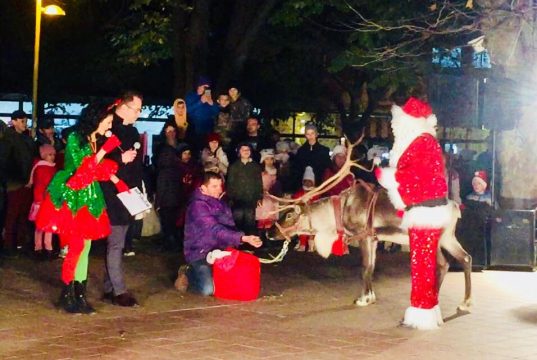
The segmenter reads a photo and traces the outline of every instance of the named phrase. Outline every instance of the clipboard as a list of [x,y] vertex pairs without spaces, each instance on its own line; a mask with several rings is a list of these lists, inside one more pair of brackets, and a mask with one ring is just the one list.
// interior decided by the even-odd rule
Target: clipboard
[[117,194],[117,196],[132,216],[139,214],[148,210],[152,208],[152,204],[148,201],[144,193],[142,193],[138,187],[130,188],[130,191],[125,191]]

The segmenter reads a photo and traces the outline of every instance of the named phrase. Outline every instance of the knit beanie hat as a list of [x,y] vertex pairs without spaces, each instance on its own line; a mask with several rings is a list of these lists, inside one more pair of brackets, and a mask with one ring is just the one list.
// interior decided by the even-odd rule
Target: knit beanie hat
[[278,141],[275,146],[276,148],[276,153],[290,152],[290,147],[288,142],[286,141],[280,140],[282,141]]
[[52,145],[48,144],[44,144],[39,147],[39,151],[41,159],[45,159],[46,156],[50,154],[56,154],[56,150],[55,149]]
[[488,182],[488,177],[486,171],[482,170],[479,170],[474,173],[474,176],[471,183],[478,182],[482,184],[486,187]]
[[260,163],[262,164],[266,158],[270,157],[275,158],[274,149],[264,149],[260,151]]
[[332,161],[336,155],[341,154],[346,156],[347,154],[347,149],[342,145],[336,145],[332,151],[331,157]]
[[310,166],[307,166],[305,169],[303,177],[303,181],[306,180],[311,180],[311,181],[315,182],[315,176],[313,170],[314,169]]

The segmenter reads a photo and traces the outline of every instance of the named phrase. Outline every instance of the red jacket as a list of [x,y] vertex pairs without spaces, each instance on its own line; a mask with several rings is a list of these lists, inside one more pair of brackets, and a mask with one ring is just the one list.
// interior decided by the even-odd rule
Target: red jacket
[[31,180],[33,184],[33,202],[40,202],[44,201],[46,189],[50,182],[54,176],[57,170],[55,164],[52,164],[43,160],[39,160],[34,166],[32,170],[32,176]]

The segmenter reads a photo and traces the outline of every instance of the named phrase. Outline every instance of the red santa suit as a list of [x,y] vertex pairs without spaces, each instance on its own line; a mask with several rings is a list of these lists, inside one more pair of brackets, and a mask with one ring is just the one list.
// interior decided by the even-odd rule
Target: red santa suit
[[440,237],[445,226],[449,223],[451,212],[447,202],[447,185],[441,148],[435,136],[436,118],[429,105],[411,97],[402,108],[396,105],[392,106],[392,128],[394,135],[394,144],[390,154],[389,167],[377,169],[376,174],[380,184],[387,189],[391,201],[398,210],[403,211],[402,227],[408,230],[410,240],[411,270],[411,306],[406,310],[403,324],[420,329],[434,329],[443,322],[438,302],[438,290],[436,274],[436,254]]

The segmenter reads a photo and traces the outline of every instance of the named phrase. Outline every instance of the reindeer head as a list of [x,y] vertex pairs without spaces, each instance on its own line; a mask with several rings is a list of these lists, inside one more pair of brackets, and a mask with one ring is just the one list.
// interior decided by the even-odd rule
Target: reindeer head
[[307,206],[313,198],[318,197],[335,186],[345,178],[350,173],[353,167],[357,167],[369,172],[373,170],[364,168],[355,161],[351,160],[352,151],[354,147],[362,141],[364,136],[363,133],[359,140],[353,144],[349,144],[347,151],[347,156],[345,162],[338,172],[317,187],[309,191],[297,199],[288,199],[280,198],[270,195],[274,199],[278,201],[280,205],[275,213],[280,213],[280,217],[275,226],[267,232],[268,238],[277,239],[287,238],[294,235],[301,234],[311,234],[312,232]]

